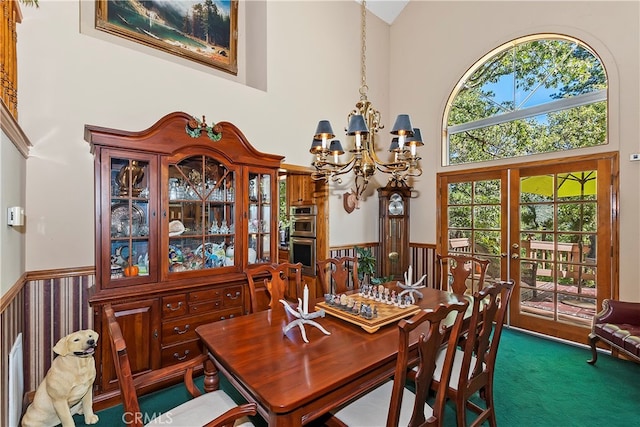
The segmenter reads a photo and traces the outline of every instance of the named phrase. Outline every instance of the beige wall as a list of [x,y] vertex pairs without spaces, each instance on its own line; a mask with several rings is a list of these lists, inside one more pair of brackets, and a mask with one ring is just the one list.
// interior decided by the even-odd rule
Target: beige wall
[[[498,46],[521,36],[545,32],[566,34],[582,40],[596,51],[604,62],[609,78],[609,145],[602,147],[574,151],[578,154],[605,151],[620,151],[620,221],[621,227],[620,298],[640,301],[640,287],[637,280],[637,268],[640,251],[638,186],[640,178],[640,163],[628,161],[630,154],[639,152],[639,93],[640,15],[638,2],[573,2],[506,2],[411,1],[393,25],[391,32],[391,110],[406,105],[414,122],[420,122],[423,139],[430,155],[423,155],[422,166],[426,173],[414,184],[421,197],[412,202],[412,241],[435,242],[435,173],[464,167],[441,167],[441,142],[443,113],[447,99],[461,76],[482,56]],[[555,157],[557,153],[514,160],[523,161]],[[402,60],[409,50],[413,53],[411,67]],[[415,218],[420,218],[424,226],[415,227]]]
[[[330,119],[338,132],[346,123],[346,116],[358,99],[360,64],[360,13],[358,4],[352,1],[328,2],[268,2],[266,8],[266,91],[247,86],[204,67],[194,67],[172,57],[140,48],[132,49],[118,40],[110,41],[79,32],[79,5],[77,1],[43,1],[38,9],[25,7],[23,23],[19,29],[20,122],[34,144],[28,163],[27,189],[29,210],[27,245],[27,271],[93,265],[94,261],[93,160],[83,136],[84,125],[89,124],[131,130],[145,129],[170,111],[184,111],[197,116],[206,115],[208,121],[231,121],[243,131],[254,146],[261,151],[286,154],[286,163],[308,165],[312,159],[308,151],[318,119]],[[372,95],[382,110],[388,102],[388,25],[374,17],[370,23],[371,41],[381,39],[380,47],[370,47],[369,79]],[[377,240],[377,230],[374,225],[341,237],[347,241]],[[246,72],[242,69],[237,80],[246,80]],[[239,58],[240,63],[250,63],[251,58]],[[240,29],[240,34],[251,31],[253,27]],[[355,215],[350,219],[353,224],[359,223]],[[242,18],[246,4],[241,3]]]
[[[357,101],[360,78],[360,50],[359,5],[351,0],[339,1],[269,1],[262,12],[244,13],[248,3],[241,2],[241,23],[253,19],[254,25],[240,28],[240,37],[265,42],[266,56],[241,54],[237,79],[104,36],[99,38],[79,29],[80,9],[78,1],[41,1],[39,9],[24,8],[24,18],[19,30],[20,123],[34,144],[27,165],[28,221],[26,271],[93,265],[93,162],[82,133],[85,123],[138,131],[149,126],[166,113],[180,110],[215,121],[229,120],[238,126],[259,150],[285,154],[287,163],[306,165],[312,160],[307,150],[318,119],[329,119],[340,136],[348,113]],[[421,151],[424,174],[413,183],[421,196],[412,202],[412,241],[435,243],[435,173],[444,169],[440,165],[440,137],[443,107],[455,82],[478,58],[498,45],[522,35],[546,31],[560,32],[580,38],[599,52],[610,75],[610,145],[602,149],[621,151],[621,297],[640,301],[640,288],[636,285],[634,265],[638,264],[640,163],[627,162],[629,153],[638,152],[639,82],[639,2],[502,2],[411,1],[391,27],[369,14],[367,40],[367,74],[370,99],[381,112],[386,129],[381,132],[381,144],[386,147],[394,117],[400,113],[410,113],[414,126],[421,128],[425,144]],[[377,240],[377,196],[372,188],[360,209],[349,215],[342,210],[340,195],[349,185],[331,189],[331,246]]]
[[7,208],[14,206],[25,207],[26,169],[26,160],[6,133],[3,130],[0,134],[0,244],[0,295],[4,295],[12,286],[16,284],[25,271],[25,241],[26,227],[7,226]]

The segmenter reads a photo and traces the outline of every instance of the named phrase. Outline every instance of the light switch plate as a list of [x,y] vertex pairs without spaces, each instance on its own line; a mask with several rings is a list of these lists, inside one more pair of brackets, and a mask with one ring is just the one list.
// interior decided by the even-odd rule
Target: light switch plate
[[11,226],[24,226],[24,209],[21,207],[9,207],[7,215],[8,217],[7,224]]

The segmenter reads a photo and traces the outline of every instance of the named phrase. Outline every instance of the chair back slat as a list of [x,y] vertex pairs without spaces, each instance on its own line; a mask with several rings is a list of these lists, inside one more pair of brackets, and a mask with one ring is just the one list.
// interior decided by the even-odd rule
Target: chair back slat
[[250,292],[251,308],[251,313],[271,309],[278,305],[280,299],[295,300],[302,296],[302,263],[281,263],[279,264],[264,264],[247,268],[245,271]]
[[441,290],[447,290],[459,294],[472,294],[484,287],[488,268],[490,264],[490,260],[467,255],[454,254],[444,255],[437,254],[436,256],[440,281],[439,285]]
[[[401,404],[408,370],[417,365],[415,380],[416,390],[410,426],[429,425],[442,425],[442,420],[446,398],[446,387],[451,374],[457,342],[463,327],[463,317],[468,305],[467,301],[446,305],[441,303],[434,311],[422,310],[409,319],[403,319],[398,323],[399,335],[399,348],[394,377],[393,388],[387,421],[387,426],[397,426],[400,418]],[[427,421],[425,417],[425,406],[434,373],[438,353],[446,341],[446,352],[445,365],[442,375],[447,380],[436,395],[436,403],[432,406],[433,414]],[[417,360],[410,360],[410,333],[416,329],[420,329]],[[456,313],[453,325],[449,328],[442,327],[444,321],[452,311]]]
[[351,290],[355,290],[359,289],[358,270],[358,261],[357,257],[344,256],[346,257],[331,258],[317,261],[317,266],[318,276],[323,288],[324,294],[341,294]]
[[140,416],[140,409],[138,401],[126,345],[124,338],[113,309],[111,305],[107,304],[104,309],[105,316],[108,327],[111,351],[121,393],[122,402],[125,414],[130,414],[130,425],[137,427],[142,426],[142,417]]
[[[464,347],[464,355],[461,369],[459,389],[471,387],[475,388],[479,382],[486,383],[492,381],[495,367],[495,362],[501,335],[513,287],[513,281],[501,281],[488,285],[474,294],[473,311],[470,320],[469,332]],[[476,357],[476,362],[470,375],[472,357]]]

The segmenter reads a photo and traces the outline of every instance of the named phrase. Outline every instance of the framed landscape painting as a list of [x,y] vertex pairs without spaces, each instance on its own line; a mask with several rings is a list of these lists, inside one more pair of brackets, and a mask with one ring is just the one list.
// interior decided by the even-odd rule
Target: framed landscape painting
[[237,20],[238,0],[96,0],[96,28],[175,55],[232,73],[237,75]]

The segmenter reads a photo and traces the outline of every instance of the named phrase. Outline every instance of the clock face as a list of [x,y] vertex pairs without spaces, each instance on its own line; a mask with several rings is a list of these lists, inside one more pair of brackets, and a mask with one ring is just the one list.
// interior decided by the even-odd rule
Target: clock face
[[390,196],[390,201],[388,209],[389,210],[389,214],[394,215],[402,215],[404,212],[404,202],[402,197],[399,193],[395,193]]

